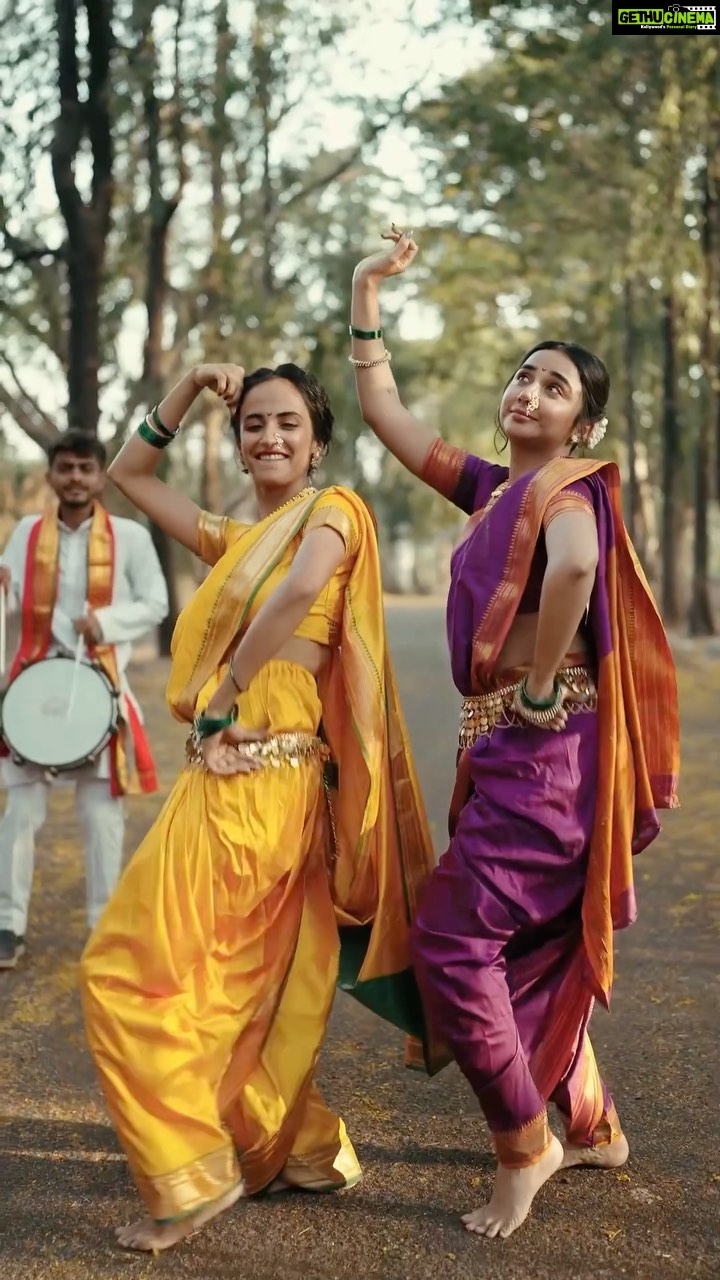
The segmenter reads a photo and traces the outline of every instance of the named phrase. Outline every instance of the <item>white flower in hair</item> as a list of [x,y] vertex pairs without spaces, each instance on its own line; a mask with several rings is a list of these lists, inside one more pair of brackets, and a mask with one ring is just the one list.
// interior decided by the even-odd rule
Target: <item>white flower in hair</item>
[[606,433],[608,422],[607,418],[603,416],[592,428],[585,441],[585,447],[592,450],[601,442]]

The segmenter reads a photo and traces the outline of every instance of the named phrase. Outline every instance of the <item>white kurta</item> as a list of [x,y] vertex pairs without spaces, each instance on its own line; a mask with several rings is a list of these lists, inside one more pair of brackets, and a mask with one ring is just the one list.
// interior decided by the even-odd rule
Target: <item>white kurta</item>
[[[166,585],[149,532],[137,522],[110,516],[114,537],[114,574],[111,604],[95,612],[105,642],[115,645],[121,696],[131,700],[141,714],[128,683],[126,672],[134,643],[165,618],[169,607]],[[18,765],[4,758],[1,780],[8,789],[6,809],[0,823],[0,930],[8,930],[22,939],[26,932],[33,877],[35,836],[45,820],[50,777],[35,765]],[[76,784],[76,808],[82,832],[86,875],[88,927],[94,927],[118,879],[122,864],[124,824],[124,799],[112,796],[109,784],[111,755],[107,749],[94,764],[60,775],[62,781]],[[77,640],[71,623],[86,611],[88,537],[91,524],[90,519],[74,531],[59,521],[58,573],[56,601],[51,624],[51,652],[74,652]],[[8,603],[17,610],[21,600],[29,535],[38,516],[21,519],[10,538],[2,560],[13,575]]]
[[[126,673],[132,652],[132,645],[166,617],[168,610],[167,587],[149,531],[136,521],[110,515],[114,539],[114,575],[111,605],[95,610],[103,641],[115,647],[121,695],[131,700],[140,716],[140,709],[131,691]],[[73,531],[59,520],[58,572],[56,601],[51,624],[52,652],[75,652],[77,639],[71,623],[84,613],[86,605],[88,540],[91,523],[89,519]],[[11,535],[0,561],[10,569],[12,581],[8,602],[10,610],[20,608],[29,535],[39,517],[34,515],[20,519]],[[6,759],[2,763],[2,784],[9,787],[45,778],[43,771],[32,765],[19,766]],[[107,779],[110,775],[110,752],[105,750],[94,765],[67,776],[66,781],[76,781],[78,774]]]

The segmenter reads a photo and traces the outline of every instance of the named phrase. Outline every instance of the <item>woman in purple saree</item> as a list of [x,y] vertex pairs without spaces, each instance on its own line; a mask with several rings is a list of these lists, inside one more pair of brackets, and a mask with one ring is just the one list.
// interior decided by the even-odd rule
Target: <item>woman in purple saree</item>
[[[457,777],[451,805],[449,846],[432,876],[413,928],[413,961],[432,1029],[449,1048],[475,1092],[492,1134],[499,1167],[490,1203],[463,1217],[469,1231],[505,1238],[525,1219],[538,1189],[563,1165],[619,1167],[629,1150],[612,1099],[598,1071],[587,1030],[594,999],[609,1003],[613,973],[613,931],[635,920],[632,858],[659,833],[657,809],[677,805],[678,721],[674,668],[662,624],[622,522],[619,476],[615,465],[572,457],[576,446],[593,447],[604,432],[609,379],[603,362],[579,346],[560,342],[541,342],[526,355],[502,395],[497,425],[510,449],[509,468],[494,465],[445,444],[400,404],[379,327],[378,283],[405,270],[418,250],[413,239],[392,229],[392,248],[361,263],[354,276],[351,332],[359,401],[364,420],[406,467],[471,517],[452,559],[447,624],[454,682],[463,697]],[[565,1126],[564,1145],[550,1132],[547,1108],[553,1101]]]

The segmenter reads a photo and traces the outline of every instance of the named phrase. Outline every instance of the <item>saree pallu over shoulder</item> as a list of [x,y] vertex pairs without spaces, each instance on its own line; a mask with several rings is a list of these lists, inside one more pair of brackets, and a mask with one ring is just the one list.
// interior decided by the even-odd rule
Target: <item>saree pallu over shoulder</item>
[[[599,753],[597,799],[583,907],[583,936],[594,994],[607,1005],[613,978],[612,930],[632,923],[636,914],[631,856],[646,847],[659,831],[656,809],[676,807],[679,760],[679,723],[675,668],[660,616],[622,520],[619,473],[615,464],[590,460],[558,459],[513,484],[486,514],[475,518],[470,532],[456,554],[448,612],[448,626],[455,682],[466,695],[481,689],[494,669],[524,589],[548,504],[566,487],[583,480],[590,492],[598,530],[599,563],[588,616],[598,665]],[[506,547],[504,564],[497,571],[497,553]]]
[[241,533],[225,551],[178,620],[172,646],[173,665],[166,697],[176,718],[191,721],[200,692],[227,655],[229,637],[235,637],[246,622],[258,591],[268,580],[295,537],[316,524],[315,507],[331,505],[329,523],[341,529],[354,554],[345,591],[340,641],[318,681],[322,710],[322,730],[337,769],[337,787],[328,789],[333,818],[324,825],[334,905],[341,941],[339,985],[403,1031],[424,1040],[428,1069],[437,1069],[447,1061],[427,1041],[420,1001],[408,960],[408,933],[415,906],[434,865],[434,853],[387,652],[378,548],[373,518],[365,503],[349,490],[338,487],[308,495]]

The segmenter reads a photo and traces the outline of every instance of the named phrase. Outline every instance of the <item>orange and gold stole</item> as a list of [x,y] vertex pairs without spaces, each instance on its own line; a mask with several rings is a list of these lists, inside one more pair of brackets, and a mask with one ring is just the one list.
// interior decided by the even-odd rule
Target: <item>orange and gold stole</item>
[[[11,681],[24,666],[42,660],[50,649],[52,617],[56,601],[59,533],[56,509],[52,509],[39,518],[30,531],[26,555],[22,591],[20,643],[12,664],[10,675]],[[111,793],[116,796],[128,793],[150,793],[157,790],[157,780],[148,742],[133,704],[126,698],[118,731],[111,741]],[[115,551],[113,528],[109,515],[100,504],[95,504],[88,541],[87,580],[87,603],[92,611],[111,605],[114,579]],[[103,669],[115,687],[119,688],[119,676],[114,645],[98,644],[89,648],[91,656]],[[129,768],[127,747],[129,734],[134,764]]]

